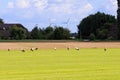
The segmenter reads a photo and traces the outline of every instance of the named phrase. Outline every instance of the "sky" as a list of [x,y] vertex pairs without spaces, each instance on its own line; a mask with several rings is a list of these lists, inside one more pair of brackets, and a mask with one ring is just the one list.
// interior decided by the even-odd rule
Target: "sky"
[[30,31],[37,25],[37,26],[41,28],[45,28],[49,26],[49,25],[54,26],[62,26],[69,29],[72,32],[76,32],[78,31],[77,27],[83,18],[87,17],[88,15],[97,13],[98,11],[103,12],[107,14],[113,15],[115,16],[117,15],[116,10],[117,12],[117,0],[1,0],[0,5],[0,18],[2,18],[5,23],[20,23],[24,26]]

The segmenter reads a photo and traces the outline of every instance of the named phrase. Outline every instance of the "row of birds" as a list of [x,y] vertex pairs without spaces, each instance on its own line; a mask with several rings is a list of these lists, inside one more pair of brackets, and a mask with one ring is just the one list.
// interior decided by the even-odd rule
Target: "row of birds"
[[[38,50],[38,48],[30,48],[30,51]],[[25,52],[25,49],[20,49],[20,51]],[[75,47],[75,50],[79,50],[79,48],[77,47]],[[67,50],[70,50],[70,47],[67,47]],[[104,47],[104,51],[107,51],[106,47],[105,49]],[[8,52],[9,51],[12,49],[8,48]],[[54,49],[55,50],[57,50],[56,46]]]
[[[30,48],[30,51],[38,50],[38,48]],[[20,49],[20,51],[25,52],[25,49]],[[8,51],[12,50],[10,49],[12,48],[8,48]]]
[[[39,49],[38,48],[30,48],[30,51],[34,51]],[[25,49],[20,49],[20,51],[25,52]],[[79,48],[77,47],[75,47],[75,50],[79,50]],[[67,47],[67,50],[70,50],[70,47]],[[11,51],[11,48],[8,48],[8,51]],[[54,49],[55,50],[57,50],[56,46]]]

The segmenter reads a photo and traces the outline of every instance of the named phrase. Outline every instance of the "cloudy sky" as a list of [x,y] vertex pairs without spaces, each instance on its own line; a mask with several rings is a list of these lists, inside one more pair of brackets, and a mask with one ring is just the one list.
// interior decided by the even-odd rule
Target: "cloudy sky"
[[71,32],[77,32],[77,26],[83,18],[89,15],[89,14],[93,14],[99,11],[102,12],[116,16],[117,4],[117,0],[1,0],[0,5],[0,18],[1,18],[7,23],[20,23],[24,25],[29,31],[32,30],[33,26],[34,28],[36,24],[37,25],[42,28],[44,28],[50,25],[51,24],[53,26],[57,25],[62,26],[69,28]]

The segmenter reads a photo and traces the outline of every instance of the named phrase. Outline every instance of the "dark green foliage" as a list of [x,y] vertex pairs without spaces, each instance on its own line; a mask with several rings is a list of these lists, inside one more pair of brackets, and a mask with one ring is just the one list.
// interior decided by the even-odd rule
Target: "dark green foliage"
[[[93,15],[90,15],[82,20],[80,24],[78,26],[78,34],[80,38],[80,34],[81,35],[83,39],[89,39],[91,34],[91,33],[95,35],[96,37],[96,39],[107,39],[108,37],[109,30],[108,32],[108,30],[112,27],[113,27],[116,22],[116,20],[114,16],[102,13],[99,12]],[[105,23],[112,24],[109,26],[104,24],[107,24]]]
[[54,39],[59,39],[57,40],[62,39],[63,39],[63,28],[59,27],[58,29],[57,26],[54,32]]
[[53,28],[49,26],[50,27],[47,27],[44,31],[45,35],[45,39],[53,39],[52,35],[53,37],[53,33],[54,29]]
[[19,40],[27,38],[26,37],[26,30],[21,27],[19,27],[15,25],[11,27],[10,30],[10,37],[13,39]]
[[34,39],[38,39],[39,35],[39,32],[38,27],[36,27],[32,29],[31,34],[31,38]]
[[36,26],[36,28],[35,26],[31,32],[31,38],[34,39],[42,39],[43,36],[42,31],[43,33],[42,29],[41,29]]
[[90,40],[95,40],[95,36],[92,32],[89,37]]
[[0,17],[0,24],[4,24],[3,18],[2,20]]
[[63,39],[69,39],[70,37],[70,31],[67,29],[62,28],[64,27],[56,27],[53,35],[55,37],[53,38],[58,40]]
[[66,27],[63,32],[63,33],[64,38],[62,39],[69,39],[70,37],[70,32]]
[[44,30],[46,34],[47,33],[48,34],[54,31],[54,29],[53,28],[49,26],[50,27],[48,27]]
[[100,29],[96,30],[98,31],[97,37],[98,39],[102,39],[103,40],[107,38],[107,36],[108,30],[106,29]]
[[48,39],[46,40],[51,39],[52,40],[53,39],[58,40],[65,39],[69,39],[70,37],[70,31],[68,29],[61,27],[57,27],[53,28],[49,26],[50,27],[44,28],[46,29],[41,29],[37,27],[34,28],[31,32],[31,38],[34,39]]
[[118,35],[119,40],[120,38],[120,0],[117,0],[118,4],[117,2],[118,6],[117,15],[117,20],[118,32],[119,32]]

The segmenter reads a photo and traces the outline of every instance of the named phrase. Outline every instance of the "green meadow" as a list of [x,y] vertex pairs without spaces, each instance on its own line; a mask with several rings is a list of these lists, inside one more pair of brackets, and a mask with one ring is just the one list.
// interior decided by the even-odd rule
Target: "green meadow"
[[73,49],[68,51],[69,50],[64,49],[56,50],[56,51],[51,49],[47,50],[43,50],[33,51],[27,50],[26,52],[22,52],[17,50],[5,51],[6,50],[0,51],[0,80],[120,80],[120,49],[107,49],[106,53],[103,49],[81,49],[78,51]]

